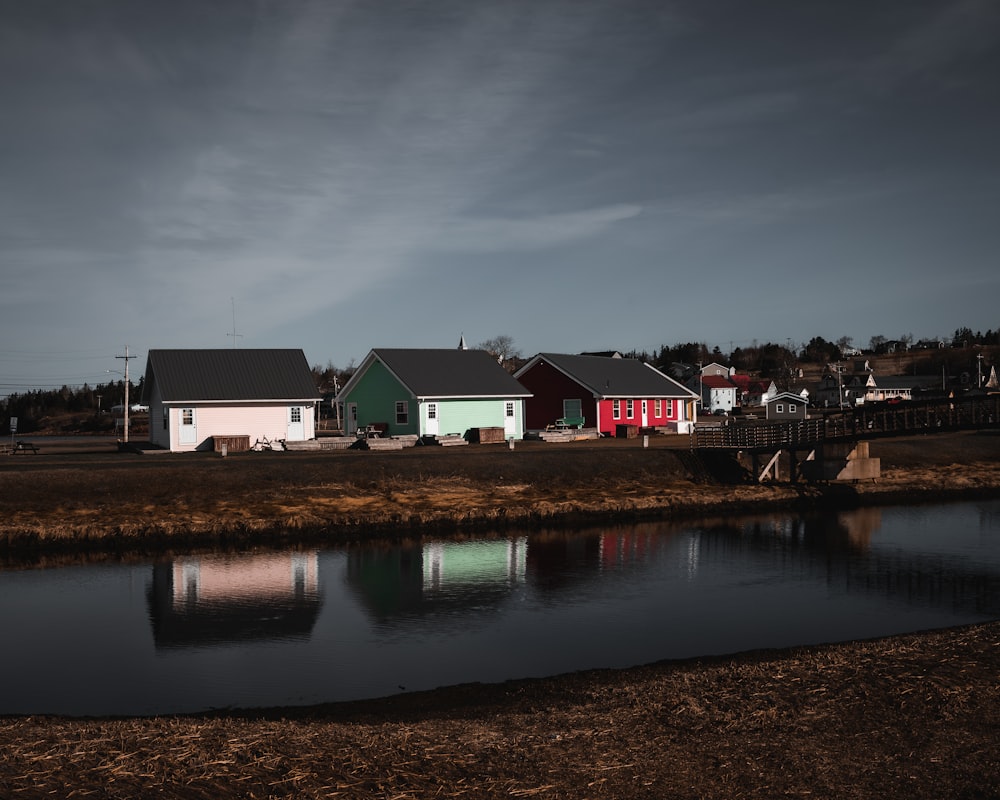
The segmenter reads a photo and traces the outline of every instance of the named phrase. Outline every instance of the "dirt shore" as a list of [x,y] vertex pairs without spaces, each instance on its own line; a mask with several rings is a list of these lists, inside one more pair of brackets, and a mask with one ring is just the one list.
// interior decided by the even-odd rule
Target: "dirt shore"
[[606,440],[566,444],[520,443],[513,452],[501,445],[442,448],[424,447],[392,452],[269,453],[162,455],[59,451],[40,440],[41,454],[0,458],[0,553],[138,549],[276,543],[288,540],[338,541],[433,532],[496,530],[504,527],[704,515],[825,504],[836,508],[976,496],[1000,492],[1000,430],[872,441],[871,454],[882,459],[882,474],[877,482],[820,485],[762,484],[745,480],[729,458],[689,452],[686,437],[654,437],[647,449],[635,440]]
[[[830,798],[998,798],[1000,789],[1000,621],[978,626],[877,640],[572,674],[547,679],[454,687],[378,700],[310,708],[146,719],[0,718],[0,797],[356,798],[726,798],[804,796]],[[0,530],[9,563],[42,563],[53,554],[109,553],[175,546],[275,542],[299,537],[340,540],[399,533],[462,531],[589,519],[715,514],[794,504],[852,505],[1000,495],[1000,434],[983,432],[872,442],[872,455],[882,459],[882,478],[875,484],[815,487],[732,483],[731,465],[695,458],[676,442],[606,442],[585,446],[405,451],[400,453],[282,454],[174,457],[97,453],[10,456],[0,462]]]

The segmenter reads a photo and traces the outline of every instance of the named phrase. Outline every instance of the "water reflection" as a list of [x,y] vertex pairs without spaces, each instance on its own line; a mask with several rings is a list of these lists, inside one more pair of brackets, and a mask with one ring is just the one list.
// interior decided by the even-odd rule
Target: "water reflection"
[[[849,513],[718,518],[681,524],[649,523],[567,532],[544,531],[477,540],[358,545],[315,552],[183,556],[159,564],[111,564],[0,572],[0,713],[131,714],[194,711],[215,707],[300,704],[366,698],[457,683],[548,675],[588,668],[627,666],[659,660],[877,636],[1000,618],[1000,501],[942,506],[853,511]],[[64,664],[73,663],[74,682],[65,681]]]
[[470,615],[495,610],[524,583],[528,537],[476,542],[432,542],[421,544],[354,549],[349,553],[345,580],[358,602],[379,625],[389,625],[398,620],[413,620],[423,617]]
[[322,602],[318,577],[318,553],[292,553],[254,555],[196,556],[154,565],[148,596],[149,614],[156,648],[194,647],[266,640],[308,639],[319,614]]

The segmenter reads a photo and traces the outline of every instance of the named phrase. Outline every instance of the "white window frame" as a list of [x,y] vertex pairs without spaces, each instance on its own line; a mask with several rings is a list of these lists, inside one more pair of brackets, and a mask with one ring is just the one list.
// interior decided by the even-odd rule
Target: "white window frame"
[[614,399],[612,402],[613,420],[621,420],[621,401],[618,399]]
[[634,399],[626,399],[626,419],[634,419]]

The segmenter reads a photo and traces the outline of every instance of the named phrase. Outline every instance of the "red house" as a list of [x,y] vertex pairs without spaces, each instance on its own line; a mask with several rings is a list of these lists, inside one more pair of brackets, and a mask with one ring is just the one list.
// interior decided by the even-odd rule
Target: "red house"
[[525,400],[525,427],[529,430],[542,430],[559,419],[581,419],[585,428],[596,428],[603,434],[616,435],[618,425],[634,425],[640,428],[658,427],[684,431],[696,418],[695,402],[699,396],[650,365],[639,360],[600,356],[539,353],[513,375],[533,396]]

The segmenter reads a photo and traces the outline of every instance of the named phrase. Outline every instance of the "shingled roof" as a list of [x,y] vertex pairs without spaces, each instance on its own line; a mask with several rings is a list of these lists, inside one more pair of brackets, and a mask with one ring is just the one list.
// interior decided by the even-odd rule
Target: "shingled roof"
[[635,359],[615,358],[587,355],[571,355],[541,352],[516,372],[515,377],[523,374],[541,361],[545,361],[590,391],[595,397],[612,398],[646,397],[677,398],[696,397],[694,393],[647,363]]
[[171,403],[272,401],[289,400],[308,402],[320,399],[309,366],[301,349],[164,349],[148,351],[144,385],[144,397],[149,400],[155,385],[163,402]]
[[[493,356],[482,350],[436,349],[404,349],[378,348],[372,350],[354,375],[359,378],[376,358],[417,398],[531,397],[531,393],[500,366]],[[353,382],[353,377],[344,388],[346,392]]]

